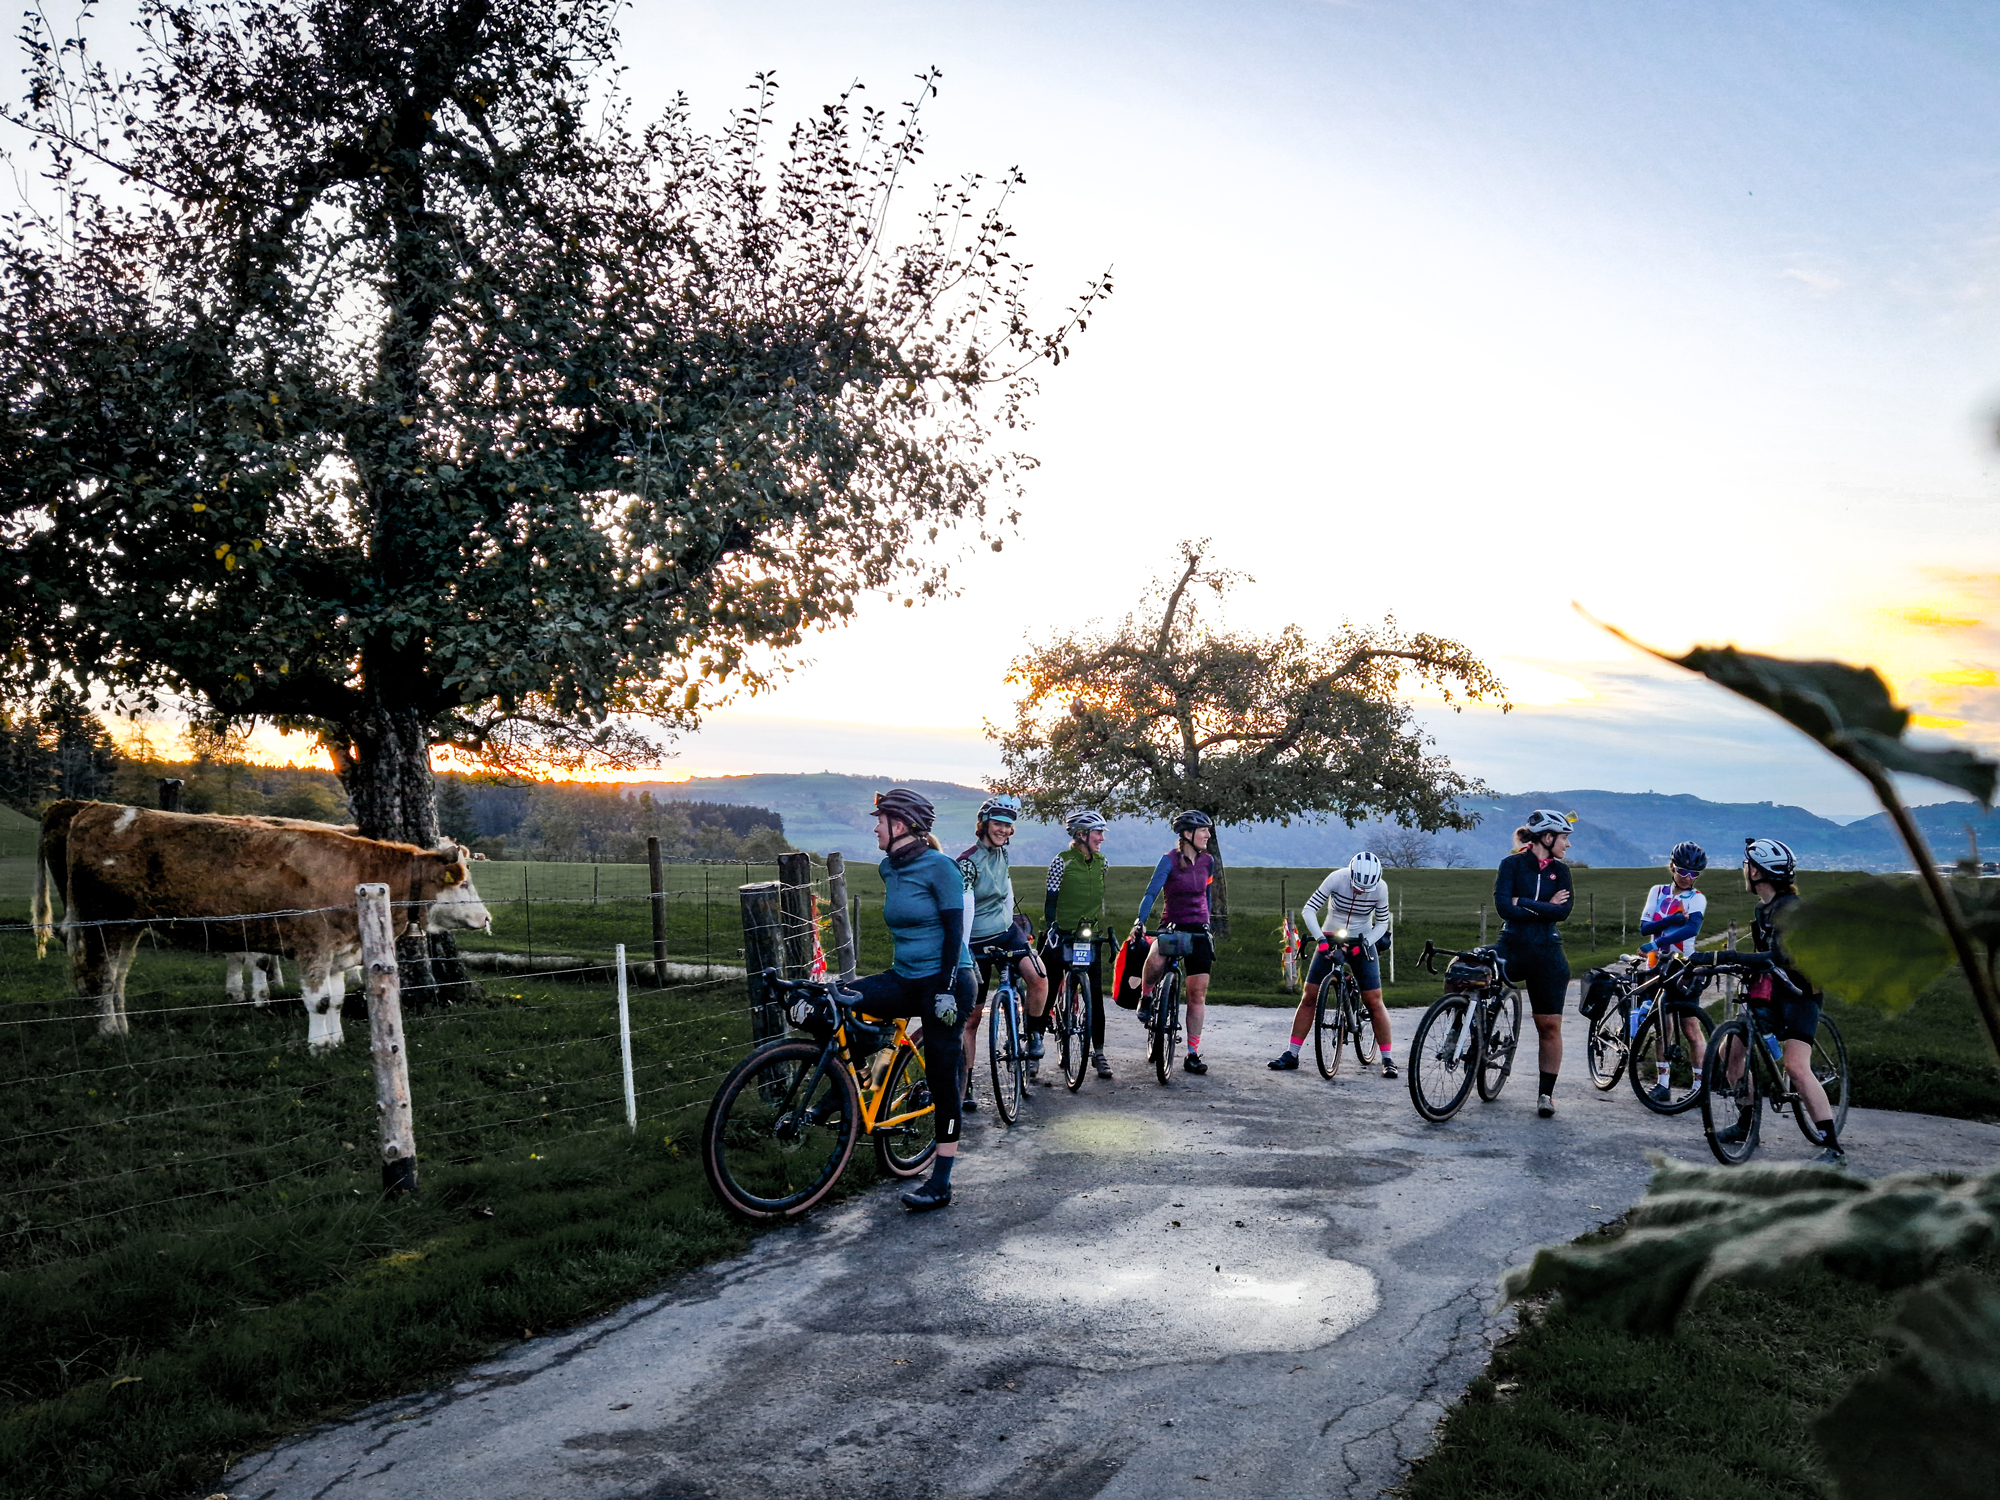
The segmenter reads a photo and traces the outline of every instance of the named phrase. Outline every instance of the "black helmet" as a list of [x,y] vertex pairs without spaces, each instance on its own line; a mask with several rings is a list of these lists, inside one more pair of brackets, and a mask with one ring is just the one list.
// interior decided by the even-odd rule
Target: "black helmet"
[[935,819],[935,809],[930,800],[909,788],[897,787],[886,792],[877,794],[874,800],[876,812],[904,823],[913,833],[922,834],[930,831]]
[[1675,845],[1669,856],[1669,867],[1677,872],[1698,876],[1707,866],[1708,858],[1704,849],[1693,841],[1685,841]]
[[1751,837],[1746,839],[1746,863],[1783,882],[1791,882],[1797,867],[1796,855],[1782,842],[1776,839]]
[[1196,828],[1213,828],[1213,820],[1208,814],[1197,809],[1190,809],[1179,814],[1173,819],[1172,828],[1179,834],[1185,834]]

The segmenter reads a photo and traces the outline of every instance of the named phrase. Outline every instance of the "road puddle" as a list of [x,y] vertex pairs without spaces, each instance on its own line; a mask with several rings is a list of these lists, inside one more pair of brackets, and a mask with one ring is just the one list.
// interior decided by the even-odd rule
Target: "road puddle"
[[1045,1129],[1053,1141],[1042,1149],[1056,1151],[1071,1150],[1097,1154],[1121,1154],[1157,1149],[1166,1144],[1166,1135],[1156,1124],[1142,1118],[1112,1113],[1079,1113],[1058,1118]]

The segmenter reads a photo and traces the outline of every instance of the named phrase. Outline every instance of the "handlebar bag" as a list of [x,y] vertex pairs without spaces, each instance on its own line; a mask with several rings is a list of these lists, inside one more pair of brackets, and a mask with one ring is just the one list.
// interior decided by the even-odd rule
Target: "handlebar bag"
[[1611,972],[1603,968],[1589,970],[1584,977],[1584,991],[1578,1007],[1579,1014],[1586,1020],[1594,1022],[1602,1017],[1617,997],[1617,980]]
[[1114,964],[1113,983],[1113,997],[1118,1006],[1129,1010],[1136,1009],[1140,1002],[1143,970],[1151,945],[1143,938],[1129,938],[1120,948]]
[[1186,932],[1160,932],[1155,941],[1158,950],[1164,957],[1186,957],[1194,952],[1197,934]]
[[1454,961],[1448,967],[1445,980],[1445,989],[1448,993],[1469,991],[1482,988],[1493,981],[1493,972],[1487,965]]

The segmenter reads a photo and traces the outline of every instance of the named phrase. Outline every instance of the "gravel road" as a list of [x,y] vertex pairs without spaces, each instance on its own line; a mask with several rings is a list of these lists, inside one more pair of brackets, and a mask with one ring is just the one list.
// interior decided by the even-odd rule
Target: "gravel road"
[[[1160,1088],[1141,1067],[1141,1033],[1128,1015],[1113,1017],[1114,1082],[1036,1091],[1026,1119],[1010,1131],[984,1113],[971,1119],[951,1210],[912,1219],[888,1188],[759,1239],[747,1256],[697,1272],[590,1325],[522,1343],[446,1388],[382,1404],[239,1464],[221,1486],[233,1499],[477,1497],[481,1500],[733,1500],[794,1492],[823,1500],[904,1495],[1052,1500],[1115,1497],[1373,1496],[1397,1481],[1507,1324],[1492,1310],[1501,1269],[1613,1217],[1644,1191],[1647,1149],[1706,1161],[1698,1114],[1665,1121],[1639,1108],[1625,1085],[1600,1096],[1584,1080],[1574,1007],[1557,1117],[1535,1118],[1532,1073],[1442,1127],[1421,1123],[1402,1084],[1370,1074],[1328,1085],[1312,1070],[1269,1072],[1287,1017],[1280,1011],[1216,1008],[1205,1044],[1213,1071]],[[2000,1157],[2000,1127],[1856,1109],[1847,1139],[1856,1171],[1986,1167]],[[1802,1160],[1810,1153],[1796,1130],[1766,1128],[1765,1157]],[[1405,1034],[1421,1013],[1397,1012]]]

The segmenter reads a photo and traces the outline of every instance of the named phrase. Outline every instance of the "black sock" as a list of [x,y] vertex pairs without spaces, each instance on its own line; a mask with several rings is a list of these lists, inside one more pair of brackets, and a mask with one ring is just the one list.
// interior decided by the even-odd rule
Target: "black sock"
[[934,1157],[933,1166],[926,1185],[948,1189],[950,1176],[956,1155],[948,1156],[940,1154]]
[[1552,1095],[1558,1076],[1556,1072],[1542,1071],[1539,1076],[1539,1085],[1538,1092],[1543,1095]]
[[1842,1149],[1839,1144],[1836,1136],[1834,1122],[1829,1119],[1815,1122],[1821,1136],[1821,1144],[1826,1148],[1838,1151]]

